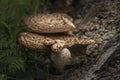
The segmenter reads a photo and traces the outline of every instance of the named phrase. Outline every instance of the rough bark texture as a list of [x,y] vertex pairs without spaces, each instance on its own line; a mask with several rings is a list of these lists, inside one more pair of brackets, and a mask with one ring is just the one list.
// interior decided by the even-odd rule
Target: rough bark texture
[[[66,71],[61,75],[52,75],[51,80],[120,80],[120,41],[120,15],[119,17],[120,11],[120,1],[116,0],[106,0],[102,3],[101,1],[100,4],[101,5],[97,4],[99,3],[99,0],[86,0],[82,2],[81,6],[79,6],[76,2],[76,4],[75,8],[71,14],[75,19],[75,23],[79,30],[79,32],[75,35],[78,36],[80,38],[84,38],[93,39],[97,41],[99,43],[92,45],[88,46],[86,51],[87,59],[88,61],[81,66],[77,67],[72,67],[72,69]],[[98,6],[101,6],[96,14],[94,14],[94,17],[92,14],[88,14],[90,17],[83,15],[89,13],[89,6],[94,6],[92,5]],[[84,25],[82,24],[81,23],[82,20],[86,19],[85,20]],[[80,19],[83,17],[84,17],[84,19]],[[79,0],[81,1],[83,0]]]

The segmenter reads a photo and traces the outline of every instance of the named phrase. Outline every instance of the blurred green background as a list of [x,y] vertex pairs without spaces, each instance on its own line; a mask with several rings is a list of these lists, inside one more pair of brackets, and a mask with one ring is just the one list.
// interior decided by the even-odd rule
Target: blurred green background
[[19,33],[27,30],[26,26],[24,24],[23,20],[26,16],[37,13],[48,13],[52,5],[50,1],[51,0],[0,0],[0,80],[45,80],[43,79],[47,80],[48,79],[47,75],[49,75],[49,70],[48,72],[49,66],[50,65],[47,65],[43,67],[41,67],[41,62],[45,60],[45,58],[39,53],[35,52],[24,47],[19,45],[19,44],[17,41],[17,39],[19,35]]

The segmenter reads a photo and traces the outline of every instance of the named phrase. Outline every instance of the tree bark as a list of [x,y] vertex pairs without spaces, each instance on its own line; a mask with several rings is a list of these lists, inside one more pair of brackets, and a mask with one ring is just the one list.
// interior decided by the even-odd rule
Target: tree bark
[[[69,70],[64,73],[61,75],[52,75],[50,78],[50,80],[96,80],[98,79],[97,75],[98,77],[98,71],[102,69],[104,65],[106,65],[109,59],[113,57],[110,55],[114,55],[116,51],[116,50],[120,50],[120,25],[119,27],[120,22],[120,18],[119,14],[120,10],[118,10],[118,4],[119,2],[115,1],[117,2],[113,2],[110,0],[108,0],[107,7],[104,7],[108,9],[101,9],[101,11],[104,10],[108,10],[105,13],[101,12],[99,16],[99,14],[97,14],[97,17],[103,18],[101,20],[101,22],[103,21],[104,23],[100,23],[102,24],[96,27],[98,28],[100,26],[103,28],[95,29],[96,30],[95,32],[91,30],[90,29],[90,34],[91,32],[93,36],[96,36],[97,35],[96,32],[98,32],[98,35],[101,34],[100,32],[102,32],[99,30],[104,29],[108,30],[108,32],[103,33],[102,36],[98,36],[103,38],[104,34],[108,34],[108,38],[107,39],[103,39],[103,42],[101,42],[102,48],[98,46],[97,49],[98,53],[97,51],[97,57],[96,54],[93,58],[93,55],[88,62],[88,63],[83,65],[82,67],[76,68],[72,70]],[[76,9],[77,11],[72,14],[76,16],[78,15],[76,14],[82,14],[78,12],[77,12],[78,10],[79,12],[78,8]],[[111,37],[111,31],[112,31],[114,30],[110,29],[111,27],[115,28],[114,34],[113,32]],[[89,28],[86,28],[87,22],[86,25],[81,28],[84,29],[82,28],[87,29]],[[114,13],[114,17],[109,15],[113,15]],[[94,50],[93,48],[93,54],[94,52],[95,48]],[[81,35],[78,36],[81,38]],[[108,79],[103,79],[106,80],[110,80]],[[90,23],[89,21],[88,25]],[[90,28],[92,27],[90,26],[89,26]],[[93,1],[95,0],[90,0]],[[102,14],[103,16],[100,15]],[[98,22],[100,21],[99,19]],[[110,79],[113,80],[115,79]],[[80,7],[79,9],[81,9]],[[95,19],[94,17],[93,19]],[[89,55],[91,56],[91,54]],[[94,20],[93,21],[94,23]],[[84,32],[85,34],[85,31]],[[94,34],[96,35],[93,35]]]

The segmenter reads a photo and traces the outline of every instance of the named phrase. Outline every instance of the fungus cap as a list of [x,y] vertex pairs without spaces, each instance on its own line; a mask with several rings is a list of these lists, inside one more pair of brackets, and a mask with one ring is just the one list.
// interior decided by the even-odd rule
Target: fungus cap
[[67,14],[59,13],[53,13],[51,14],[39,14],[30,16],[25,18],[24,21],[28,28],[32,30],[33,32],[40,33],[52,33],[65,32],[72,31],[76,29],[75,25],[73,23],[73,19],[69,16]]
[[67,35],[68,36],[64,35],[41,35],[33,33],[25,32],[23,33],[21,33],[19,39],[20,44],[24,45],[24,46],[37,50],[35,49],[40,50],[44,50],[50,46],[52,50],[52,51],[57,52],[61,51],[63,48],[71,47],[72,46],[77,44],[82,45],[87,45],[95,43],[95,41],[91,39],[80,39],[76,37],[69,36]]

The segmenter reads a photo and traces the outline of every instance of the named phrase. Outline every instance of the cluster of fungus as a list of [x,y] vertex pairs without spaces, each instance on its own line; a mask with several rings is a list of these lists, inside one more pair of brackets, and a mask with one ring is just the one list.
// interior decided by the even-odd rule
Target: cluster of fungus
[[39,14],[30,16],[26,18],[25,19],[24,21],[27,26],[32,32],[24,32],[20,33],[20,35],[18,39],[20,44],[21,44],[29,48],[39,51],[44,51],[48,50],[48,49],[52,51],[51,58],[56,66],[60,69],[64,69],[65,66],[72,63],[71,62],[72,58],[70,50],[68,48],[73,46],[76,45],[88,45],[94,43],[95,43],[95,41],[91,39],[80,39],[74,36],[72,36],[64,34],[62,33],[66,33],[70,31],[74,31],[76,28],[76,27],[73,23],[73,19],[69,16],[67,14],[59,13],[53,13],[51,14]]

